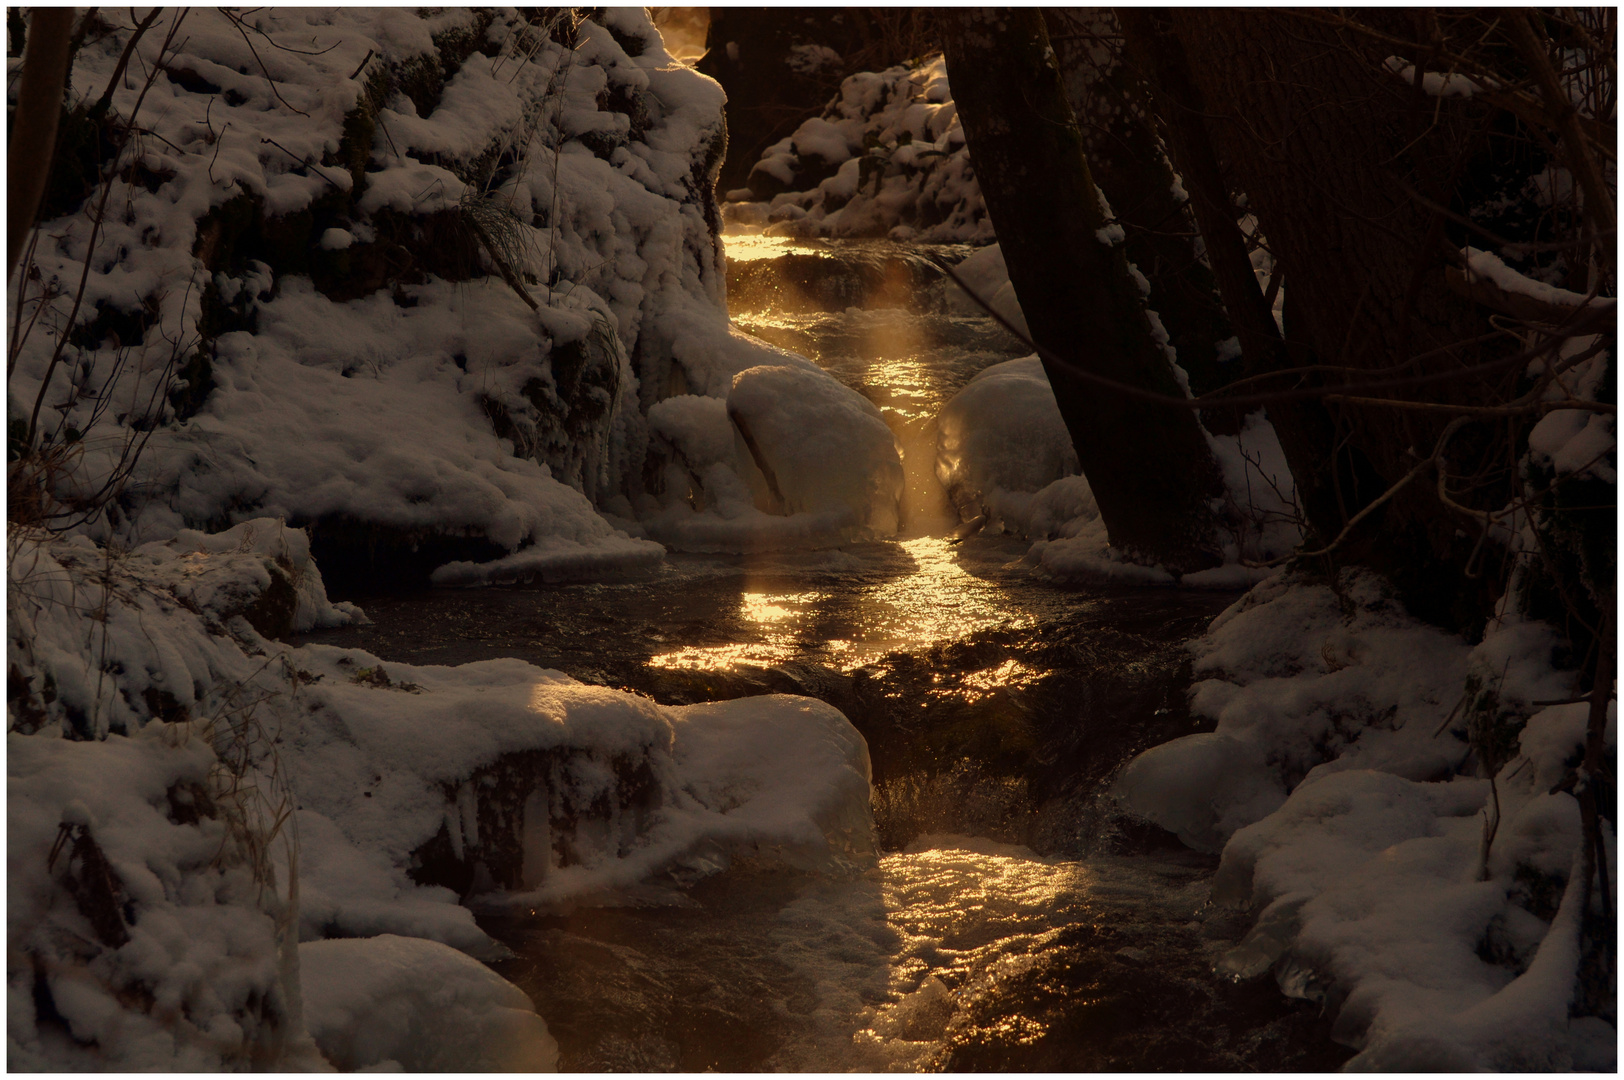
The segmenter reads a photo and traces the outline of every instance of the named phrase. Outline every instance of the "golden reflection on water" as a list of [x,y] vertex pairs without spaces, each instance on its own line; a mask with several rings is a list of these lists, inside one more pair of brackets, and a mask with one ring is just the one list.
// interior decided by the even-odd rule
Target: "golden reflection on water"
[[725,256],[728,260],[740,262],[776,258],[800,249],[812,249],[827,250],[828,245],[811,243],[790,237],[755,234],[726,233],[723,237]]
[[927,646],[939,642],[956,640],[1002,624],[1021,629],[1034,624],[1033,616],[1012,613],[1001,586],[968,573],[958,564],[957,549],[948,537],[930,536],[900,541],[900,545],[915,559],[916,570],[871,590],[862,597],[868,626],[873,628],[873,638],[888,638],[886,648]]
[[1041,672],[1012,658],[995,667],[978,671],[964,677],[960,682],[972,699],[988,696],[997,689],[1009,687],[1019,687],[1029,684],[1041,676]]
[[[928,1068],[953,1013],[971,1010],[976,1002],[1040,960],[1065,925],[1090,917],[1091,871],[1080,863],[1039,858],[1029,851],[976,837],[922,837],[907,851],[881,860],[881,883],[886,922],[899,938],[891,963],[891,1001],[872,1010],[852,1039],[856,1048],[889,1058],[888,1068]],[[1030,1016],[1004,1015],[978,1030],[981,1039],[1011,1045],[1028,1045],[1046,1034],[1046,1025]],[[938,987],[943,981],[958,988],[948,995]],[[967,1029],[961,1019],[957,1027],[962,1035]]]
[[[999,586],[969,574],[959,566],[956,549],[946,537],[932,536],[901,540],[898,545],[912,558],[913,570],[899,577],[858,591],[837,609],[830,606],[838,594],[819,590],[777,591],[757,588],[742,592],[735,615],[744,626],[747,640],[715,646],[684,646],[655,655],[650,661],[655,667],[721,671],[733,667],[774,667],[799,659],[815,659],[848,673],[895,649],[917,650],[1002,625],[1023,629],[1036,621],[1032,615],[1012,612]],[[1001,686],[1022,684],[1038,674],[1013,661],[968,677],[965,684],[985,694]]]

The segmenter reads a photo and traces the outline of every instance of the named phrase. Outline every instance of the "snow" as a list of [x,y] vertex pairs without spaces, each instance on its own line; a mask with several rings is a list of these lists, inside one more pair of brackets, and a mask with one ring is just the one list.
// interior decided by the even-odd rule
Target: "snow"
[[[153,723],[131,736],[82,743],[10,732],[7,741],[8,807],[8,1066],[21,1069],[206,1070],[276,1061],[308,1067],[315,1055],[297,1028],[297,966],[286,967],[291,946],[285,898],[258,890],[220,820],[179,823],[170,809],[177,795],[206,784],[214,757],[207,742],[169,724]],[[74,884],[94,881],[74,843],[53,860],[50,852],[71,825],[106,856],[116,887],[97,922],[96,889]],[[35,1012],[42,997],[61,1016],[75,1041],[66,1040]],[[152,1005],[146,1010],[129,1007],[144,996]]]
[[[1359,1050],[1349,1069],[1541,1070],[1614,1067],[1614,1032],[1604,1021],[1567,1019],[1577,959],[1577,915],[1571,889],[1557,912],[1546,911],[1527,891],[1527,881],[1569,878],[1581,837],[1577,800],[1561,786],[1581,751],[1589,704],[1539,706],[1571,695],[1571,674],[1551,669],[1552,629],[1503,613],[1476,647],[1413,620],[1373,574],[1344,569],[1333,588],[1292,573],[1256,585],[1191,645],[1197,681],[1191,691],[1191,711],[1217,727],[1152,749],[1129,762],[1112,791],[1129,812],[1167,827],[1193,848],[1222,853],[1211,900],[1256,911],[1254,930],[1218,961],[1218,973],[1239,981],[1272,971],[1284,993],[1320,1003],[1334,1019],[1332,1037]],[[1496,775],[1501,821],[1485,851],[1491,781],[1465,773],[1469,713],[1484,706],[1521,728],[1514,756]],[[1606,739],[1617,745],[1611,705]]]
[[[1528,434],[1530,464],[1550,468],[1556,476],[1594,477],[1608,484],[1616,483],[1616,467],[1609,459],[1616,449],[1616,422],[1612,415],[1581,409],[1553,409],[1540,418]],[[1545,375],[1549,363],[1559,371],[1541,395],[1544,402],[1561,402],[1569,400],[1599,400],[1611,365],[1611,351],[1603,350],[1583,361],[1575,359],[1598,342],[1595,336],[1568,338],[1551,361],[1541,359],[1530,362],[1528,374],[1532,379]]]
[[1616,298],[1600,296],[1589,296],[1553,286],[1520,273],[1508,266],[1493,253],[1467,246],[1460,251],[1467,264],[1469,274],[1490,281],[1505,292],[1527,296],[1559,308],[1570,309],[1616,307]]
[[[1484,88],[1478,82],[1457,73],[1423,72],[1420,82],[1423,92],[1432,97],[1460,97],[1469,99]],[[1412,85],[1416,84],[1416,67],[1398,56],[1391,56],[1386,59],[1384,67],[1406,83]]]
[[871,401],[825,374],[791,366],[759,366],[739,373],[727,398],[727,412],[745,449],[738,457],[755,463],[749,478],[758,503],[782,507],[788,514],[832,512],[849,514],[855,526],[883,536],[897,532],[903,481],[900,445]]
[[1009,518],[1017,531],[1025,531],[1030,519],[1019,511],[1028,509],[1029,498],[1021,499],[1079,471],[1077,456],[1039,359],[1036,355],[989,366],[977,374],[939,413],[936,470],[964,521],[986,512],[990,526],[1000,529]]
[[[504,1060],[539,1069],[554,1060],[552,1044],[522,995],[475,962],[502,955],[459,900],[524,909],[567,902],[664,875],[690,881],[745,857],[826,871],[873,864],[867,744],[838,710],[815,700],[774,695],[677,709],[510,659],[447,667],[388,664],[360,650],[278,644],[256,630],[249,617],[360,619],[359,610],[328,604],[317,575],[279,585],[308,551],[301,533],[261,520],[215,535],[188,533],[113,559],[85,539],[13,542],[9,626],[14,677],[8,757],[9,1060],[47,1069],[91,1061],[35,1013],[32,969],[45,972],[52,1006],[79,1039],[99,1039],[102,1068],[217,1069],[234,1064],[320,1065],[299,1016],[333,1065],[419,1069]],[[437,836],[473,873],[469,897],[412,876]],[[107,856],[109,886],[87,892],[83,836]],[[49,858],[60,835],[76,838],[68,858]],[[242,806],[243,825],[230,825],[220,806]],[[500,852],[517,849],[523,858],[503,872]]]
[[307,942],[298,948],[307,1027],[327,1060],[342,1071],[470,1072],[479,1071],[557,1072],[558,1047],[524,993],[477,961],[434,942],[386,934],[368,938]]
[[757,202],[731,201],[727,209],[729,223],[738,228],[757,224],[763,203],[770,209],[766,231],[773,234],[840,237],[881,236],[926,242],[990,242],[994,235],[970,163],[941,55],[879,72],[861,72],[846,78],[821,116],[804,121],[790,136],[768,147],[752,169],[748,187]]
[[[1058,580],[1112,580],[1170,584],[1174,577],[1161,568],[1124,562],[1110,546],[1106,528],[1084,477],[1078,476],[1077,456],[1039,358],[1033,356],[990,366],[979,373],[942,410],[938,418],[937,473],[963,521],[1030,537],[1036,541],[1026,557],[1039,574]],[[1239,434],[1207,437],[1224,479],[1225,493],[1215,511],[1225,530],[1223,566],[1183,576],[1181,583],[1192,587],[1231,588],[1249,585],[1270,575],[1270,569],[1250,564],[1288,554],[1300,540],[1292,480],[1276,435],[1261,412],[1248,417]],[[984,281],[998,264],[986,249],[971,258],[983,260],[970,273]]]
[[[648,411],[653,448],[664,457],[662,500],[647,500],[641,518],[650,535],[678,550],[741,552],[823,548],[896,533],[902,489],[902,465],[896,439],[873,404],[812,363],[792,354],[780,353],[772,361],[732,373],[726,396],[680,395],[657,403]],[[710,354],[711,369],[718,375],[728,370],[722,357]],[[741,349],[734,354],[746,358],[759,355]]]

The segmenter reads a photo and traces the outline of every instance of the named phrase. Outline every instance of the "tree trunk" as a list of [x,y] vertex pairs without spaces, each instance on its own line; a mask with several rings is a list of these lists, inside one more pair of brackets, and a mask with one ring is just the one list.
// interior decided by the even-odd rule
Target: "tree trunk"
[[1193,411],[1133,400],[1084,382],[1072,373],[1078,370],[1168,395],[1182,396],[1167,355],[1153,338],[1144,303],[1121,244],[1110,241],[1076,122],[1068,105],[1040,13],[1035,9],[955,9],[943,15],[948,69],[973,165],[1034,341],[1065,362],[1042,361],[1113,545],[1129,556],[1183,573],[1217,564],[1219,548],[1211,500],[1222,493],[1219,473]]
[[[1158,314],[1180,366],[1188,373],[1193,394],[1203,394],[1227,383],[1240,374],[1241,364],[1221,358],[1223,345],[1235,334],[1212,270],[1204,260],[1186,195],[1158,137],[1147,88],[1139,71],[1124,59],[1118,19],[1109,8],[1046,8],[1042,12],[1070,106],[1078,124],[1090,173],[1125,232],[1126,257],[1150,282],[1149,308]],[[1202,410],[1201,419],[1210,432],[1234,434],[1243,418],[1237,410]]]
[[[1472,343],[1490,329],[1485,313],[1445,287],[1443,219],[1411,194],[1420,191],[1434,204],[1448,205],[1482,107],[1459,99],[1430,98],[1393,75],[1383,63],[1392,45],[1345,30],[1310,12],[1189,10],[1166,22],[1188,60],[1185,67],[1215,141],[1283,268],[1293,316],[1288,331],[1308,344],[1321,362],[1354,370],[1391,368],[1421,354],[1433,354],[1401,370],[1402,375],[1438,374],[1489,361],[1517,345]],[[1469,628],[1491,610],[1496,585],[1486,575],[1473,581],[1464,574],[1476,537],[1438,500],[1432,483],[1414,483],[1398,494],[1347,551],[1349,558],[1388,572],[1415,613],[1441,624]],[[1449,414],[1343,404],[1328,407],[1341,437],[1367,460],[1382,487],[1401,478],[1432,450]],[[1461,479],[1502,471],[1500,482],[1480,483],[1473,500],[1481,507],[1501,507],[1510,493],[1503,472],[1505,448],[1481,427],[1451,443],[1450,475]],[[1519,372],[1510,368],[1503,375],[1431,383],[1402,395],[1467,406],[1503,402]],[[1411,29],[1402,14],[1380,17],[1402,36]]]
[[[1183,47],[1171,31],[1172,14],[1146,9],[1123,9],[1119,16],[1129,57],[1151,85],[1205,245],[1205,251],[1240,343],[1247,376],[1315,363],[1313,351],[1305,342],[1284,340],[1270,307],[1258,286],[1230,194],[1204,120],[1206,105],[1192,81]],[[1300,507],[1318,547],[1338,536],[1349,517],[1382,492],[1383,486],[1361,459],[1344,447],[1335,466],[1337,440],[1335,426],[1322,401],[1307,399],[1275,403],[1266,408],[1291,470]],[[1303,377],[1269,385],[1270,389],[1283,390],[1320,384],[1317,378]]]
[[70,34],[75,13],[73,8],[35,8],[30,19],[8,158],[8,275],[15,266],[26,236],[33,225],[50,172],[67,71]]

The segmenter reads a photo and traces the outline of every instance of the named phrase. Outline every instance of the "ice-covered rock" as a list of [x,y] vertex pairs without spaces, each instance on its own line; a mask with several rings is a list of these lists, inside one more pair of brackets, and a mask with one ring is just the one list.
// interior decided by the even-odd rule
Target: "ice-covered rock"
[[749,476],[759,509],[787,515],[832,513],[846,517],[853,527],[883,536],[897,532],[903,477],[899,444],[875,405],[823,372],[788,366],[761,366],[739,373],[727,398],[727,411],[744,451],[737,456],[754,464]]
[[306,1025],[324,1057],[341,1071],[474,1072],[495,1071],[556,1072],[559,1048],[524,992],[477,961],[436,942],[385,934],[374,937],[307,942],[298,948]]
[[[1077,455],[1041,363],[1036,355],[989,366],[975,376],[942,410],[938,418],[937,472],[964,521],[987,514],[991,523],[1003,527],[1008,495],[1032,494],[1065,477],[1079,473]],[[1011,531],[1024,531],[1025,521],[1016,515]]]
[[[1009,276],[1001,248],[995,243],[979,250],[954,267],[955,274],[964,285],[1024,335],[1030,338],[1030,332]],[[975,315],[984,314],[984,308],[959,287],[951,286],[947,293],[948,309],[957,313]]]

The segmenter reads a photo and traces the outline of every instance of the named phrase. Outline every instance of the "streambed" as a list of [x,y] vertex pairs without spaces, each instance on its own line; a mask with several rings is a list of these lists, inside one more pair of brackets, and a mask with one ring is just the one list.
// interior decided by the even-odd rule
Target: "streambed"
[[1214,860],[1112,818],[1099,798],[1104,781],[1134,752],[1197,729],[1184,706],[1189,674],[1181,646],[1235,597],[1225,592],[1044,584],[1021,561],[1028,542],[989,534],[953,542],[954,519],[934,472],[934,414],[976,371],[1025,351],[987,318],[949,313],[936,263],[963,258],[964,250],[730,238],[732,314],[742,329],[808,356],[879,405],[904,447],[908,484],[900,539],[821,552],[740,556],[673,554],[663,566],[618,581],[358,596],[374,625],[322,632],[303,639],[364,648],[388,661],[439,665],[510,656],[675,705],[776,692],[814,695],[842,709],[870,743],[879,866],[845,878],[738,862],[711,877],[657,882],[565,911],[481,918],[487,930],[517,953],[496,968],[529,993],[560,1044],[561,1068],[573,1070],[1323,1070],[1347,1059],[1313,1006],[1286,1000],[1269,979],[1235,987],[1213,979],[1211,961],[1246,931],[1244,916],[1204,905]]

